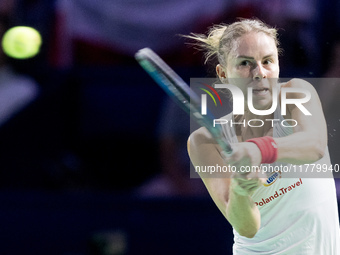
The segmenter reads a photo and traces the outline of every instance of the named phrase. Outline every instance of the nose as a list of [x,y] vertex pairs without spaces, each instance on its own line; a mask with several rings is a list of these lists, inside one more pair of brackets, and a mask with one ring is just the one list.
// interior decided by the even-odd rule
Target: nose
[[263,64],[256,64],[258,65],[254,68],[253,73],[253,80],[260,81],[265,78],[267,78],[266,72],[265,71],[262,65]]

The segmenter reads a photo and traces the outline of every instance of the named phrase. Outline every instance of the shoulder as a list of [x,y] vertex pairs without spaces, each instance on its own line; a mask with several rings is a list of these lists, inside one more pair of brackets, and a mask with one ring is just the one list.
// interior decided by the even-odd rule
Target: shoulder
[[[205,127],[201,127],[190,134],[189,139],[193,146],[194,145],[198,145],[204,143],[212,143],[216,144],[217,143],[215,139],[213,138],[211,134]],[[232,112],[218,119],[223,120],[231,121],[233,118],[233,114]],[[224,126],[226,125],[221,125]]]
[[302,79],[294,78],[285,83],[281,83],[280,86],[281,94],[284,88],[287,98],[302,98],[306,97],[306,94],[309,94],[316,95],[317,93],[313,85],[307,81]]
[[202,145],[200,144],[212,143],[214,140],[212,136],[208,130],[204,127],[201,127],[190,134],[188,142],[190,142],[191,147],[193,146],[197,147],[196,146]]
[[208,130],[204,127],[202,127],[198,129],[191,133],[187,141],[187,148],[189,156],[191,159],[201,153],[199,153],[200,148],[206,144],[210,144],[214,143],[214,140],[212,136]]
[[280,84],[280,87],[283,88],[295,88],[308,89],[306,90],[313,89],[314,91],[314,86],[312,84],[305,80],[303,79],[295,78]]

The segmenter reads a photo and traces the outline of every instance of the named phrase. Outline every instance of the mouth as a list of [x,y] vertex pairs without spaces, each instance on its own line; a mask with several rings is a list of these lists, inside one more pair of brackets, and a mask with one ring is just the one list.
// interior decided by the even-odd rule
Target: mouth
[[260,88],[258,89],[253,89],[253,95],[257,95],[261,96],[265,95],[269,93],[269,89],[267,88]]

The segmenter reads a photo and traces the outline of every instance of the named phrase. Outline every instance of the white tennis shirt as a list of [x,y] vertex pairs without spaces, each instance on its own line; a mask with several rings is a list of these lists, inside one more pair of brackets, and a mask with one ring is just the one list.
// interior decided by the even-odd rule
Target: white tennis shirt
[[[340,255],[340,239],[338,210],[335,186],[334,180],[330,172],[329,178],[299,178],[298,174],[290,178],[284,178],[288,175],[282,171],[278,171],[269,175],[267,182],[262,186],[256,190],[252,197],[260,212],[261,216],[261,225],[259,230],[253,238],[248,238],[241,236],[234,230],[234,240],[233,251],[234,255],[270,254],[305,255]],[[292,128],[285,128],[281,126],[280,122],[274,122],[273,137],[280,137],[288,135],[292,132]],[[231,143],[237,143],[238,141],[233,127],[229,125],[223,125],[223,130],[226,137]],[[331,165],[327,147],[325,156],[314,164],[324,164]],[[275,119],[283,119],[278,110],[274,114]],[[233,114],[229,114],[225,118],[231,120]]]

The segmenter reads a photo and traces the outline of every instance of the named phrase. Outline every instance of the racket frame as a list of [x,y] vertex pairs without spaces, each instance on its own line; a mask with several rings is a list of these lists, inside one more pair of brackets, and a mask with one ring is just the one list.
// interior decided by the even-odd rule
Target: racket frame
[[220,125],[212,125],[215,118],[208,110],[206,115],[202,115],[200,111],[200,100],[198,95],[193,91],[191,89],[183,79],[176,73],[153,51],[149,48],[143,48],[134,55],[136,59],[142,67],[154,80],[167,94],[201,126],[205,127],[213,137],[221,148],[227,153],[231,154],[232,150],[231,146],[224,136]]

